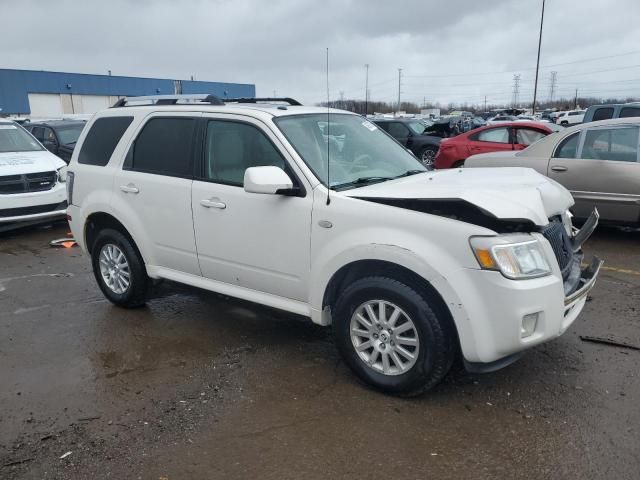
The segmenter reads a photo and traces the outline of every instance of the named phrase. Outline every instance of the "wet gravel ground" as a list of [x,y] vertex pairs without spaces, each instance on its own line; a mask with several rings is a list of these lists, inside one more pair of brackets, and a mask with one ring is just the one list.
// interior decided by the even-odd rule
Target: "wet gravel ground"
[[145,479],[257,478],[273,479],[324,478],[458,478],[637,479],[640,473],[640,350],[583,342],[578,335],[609,336],[640,346],[640,232],[600,228],[585,249],[606,259],[606,266],[581,317],[563,337],[528,352],[520,361],[494,374],[470,375],[458,369],[430,394],[409,400],[382,395],[360,384],[339,359],[328,330],[288,314],[205,292],[165,284],[145,309],[129,311],[116,308],[105,301],[95,284],[88,262],[79,249],[53,249],[47,242],[66,233],[64,225],[0,234],[0,479],[84,478]]

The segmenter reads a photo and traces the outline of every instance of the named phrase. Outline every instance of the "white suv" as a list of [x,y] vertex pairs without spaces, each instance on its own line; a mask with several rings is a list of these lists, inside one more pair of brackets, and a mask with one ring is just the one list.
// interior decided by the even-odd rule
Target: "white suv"
[[66,188],[65,183],[67,166],[65,162],[47,150],[29,133],[21,126],[11,121],[0,119],[0,232],[14,228],[18,225],[25,225],[65,217],[67,204]]
[[321,325],[332,325],[337,345],[346,362],[361,379],[385,391],[406,394],[424,391],[441,381],[459,352],[469,370],[488,371],[508,364],[528,348],[561,335],[577,317],[596,278],[601,262],[596,259],[582,271],[580,246],[596,225],[595,215],[577,235],[567,214],[573,198],[562,186],[529,169],[458,169],[439,172],[427,171],[414,156],[364,117],[343,111],[301,106],[297,102],[261,104],[259,99],[226,100],[171,97],[124,99],[113,108],[96,114],[82,134],[69,166],[69,221],[77,241],[91,257],[96,280],[107,298],[117,305],[131,307],[143,306],[151,279],[168,279],[299,314]]
[[583,122],[584,117],[586,110],[573,110],[571,111],[563,112],[556,117],[555,123],[559,125],[567,126],[571,125],[575,125]]

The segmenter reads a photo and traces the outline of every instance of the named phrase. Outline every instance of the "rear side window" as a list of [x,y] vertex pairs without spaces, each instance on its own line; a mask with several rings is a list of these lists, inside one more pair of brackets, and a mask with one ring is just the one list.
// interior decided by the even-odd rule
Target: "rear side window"
[[488,129],[480,132],[475,136],[474,140],[487,142],[498,143],[510,143],[509,138],[509,132],[508,128],[502,127],[498,128]]
[[636,117],[640,117],[640,107],[625,107],[621,109],[619,117],[621,118]]
[[610,119],[613,117],[613,113],[614,109],[611,107],[608,107],[604,108],[597,108],[593,116],[593,121]]
[[537,141],[546,136],[546,134],[542,132],[532,129],[528,129],[518,128],[516,131],[516,144],[529,145]]
[[576,132],[563,140],[555,151],[554,158],[576,158],[579,136],[579,132]]
[[638,139],[639,131],[638,127],[624,127],[620,128],[604,128],[589,130],[587,131],[582,149],[581,158],[585,159],[608,160],[613,161],[636,162],[638,155]]
[[78,163],[99,166],[105,166],[109,161],[116,147],[122,136],[132,121],[134,117],[105,117],[95,121],[91,127],[82,145],[78,158]]
[[147,122],[135,141],[125,163],[125,169],[178,177],[189,178],[193,177],[193,147],[195,143],[194,137],[196,120],[192,118],[182,117],[178,118],[154,118]]

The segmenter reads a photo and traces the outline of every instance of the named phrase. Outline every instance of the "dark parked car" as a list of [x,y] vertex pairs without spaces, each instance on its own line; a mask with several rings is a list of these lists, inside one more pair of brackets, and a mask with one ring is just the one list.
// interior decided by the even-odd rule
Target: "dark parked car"
[[52,121],[27,123],[24,126],[43,146],[69,164],[69,162],[77,140],[86,123],[85,121],[77,120],[56,120]]
[[420,119],[410,119],[399,118],[395,119],[375,119],[373,122],[407,148],[411,150],[421,162],[427,167],[433,167],[434,158],[438,150],[441,139],[435,136],[425,134],[426,125]]

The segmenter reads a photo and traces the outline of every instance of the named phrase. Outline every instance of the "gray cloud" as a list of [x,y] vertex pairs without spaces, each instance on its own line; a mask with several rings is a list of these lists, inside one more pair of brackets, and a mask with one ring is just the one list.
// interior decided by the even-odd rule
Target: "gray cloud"
[[[364,98],[364,63],[370,63],[371,98],[389,101],[397,98],[397,67],[404,68],[403,98],[416,101],[467,102],[481,103],[486,95],[489,103],[510,102],[513,73],[521,73],[521,101],[532,97],[541,0],[437,1],[324,0],[266,1],[233,0],[127,1],[92,2],[65,0],[60,2],[0,0],[3,20],[3,40],[0,44],[1,67],[103,73],[110,69],[116,74],[198,79],[255,83],[260,95],[278,94],[296,96],[308,103],[323,100],[325,88],[325,47],[330,47],[332,96]],[[543,99],[547,97],[549,71],[558,70],[558,92],[569,97],[576,87],[587,95],[640,95],[640,70],[640,31],[635,24],[640,16],[640,3],[636,0],[547,0],[539,88]],[[564,65],[568,62],[636,52],[632,54]]]

